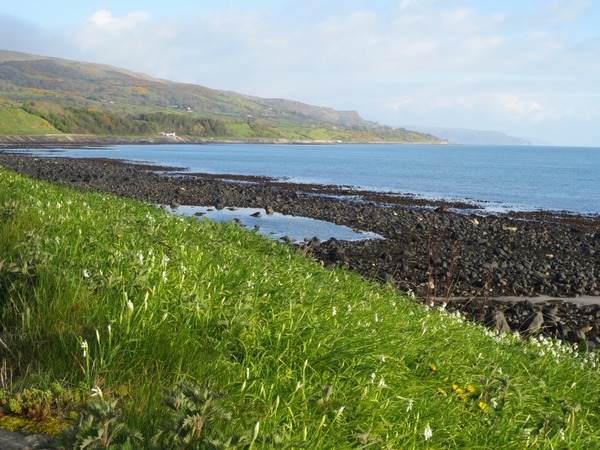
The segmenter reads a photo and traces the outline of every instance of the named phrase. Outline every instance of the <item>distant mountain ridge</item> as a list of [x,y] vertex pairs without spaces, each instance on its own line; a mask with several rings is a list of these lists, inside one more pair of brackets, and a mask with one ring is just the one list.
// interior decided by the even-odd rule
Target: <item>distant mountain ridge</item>
[[450,143],[460,144],[483,145],[531,145],[531,141],[524,139],[508,135],[501,131],[483,130],[478,130],[459,128],[448,128],[432,126],[410,125],[410,129],[424,133],[432,134],[446,140]]
[[[44,118],[64,132],[85,133],[111,132],[150,133],[160,131],[172,131],[209,136],[224,133],[237,137],[261,138],[287,138],[315,140],[429,142],[440,142],[438,138],[399,128],[387,127],[364,119],[355,111],[338,111],[332,108],[311,105],[292,100],[263,98],[191,84],[178,83],[111,66],[0,50],[0,104],[26,104],[28,113]],[[112,122],[114,126],[94,126],[94,122]],[[215,128],[215,120],[221,121],[223,126]],[[138,121],[148,122],[144,128]],[[95,111],[105,115],[91,114]]]

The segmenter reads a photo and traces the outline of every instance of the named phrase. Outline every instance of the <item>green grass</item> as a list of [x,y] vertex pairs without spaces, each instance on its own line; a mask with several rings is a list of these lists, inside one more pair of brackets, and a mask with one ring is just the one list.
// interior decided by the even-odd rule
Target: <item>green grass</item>
[[5,135],[14,134],[18,135],[23,134],[31,135],[46,134],[57,134],[61,133],[45,120],[26,112],[19,108],[8,105],[4,105],[0,103],[0,135]]
[[291,248],[230,225],[173,216],[154,206],[98,193],[84,194],[20,176],[0,168],[0,289],[2,356],[6,361],[0,375],[5,382],[12,373],[12,392],[55,385],[100,387],[105,399],[118,399],[125,423],[150,437],[167,418],[162,387],[172,389],[181,380],[201,386],[210,380],[221,414],[202,430],[202,438],[249,435],[244,448],[479,448],[598,448],[600,444],[600,376],[595,353],[583,353],[551,341],[496,335],[451,313],[425,307],[406,296],[342,270],[327,270]]

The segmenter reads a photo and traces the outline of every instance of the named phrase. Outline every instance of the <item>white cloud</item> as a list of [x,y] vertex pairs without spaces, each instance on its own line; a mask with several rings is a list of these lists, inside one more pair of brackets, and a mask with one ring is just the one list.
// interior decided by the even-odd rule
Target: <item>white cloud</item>
[[109,10],[99,10],[92,15],[87,21],[102,30],[112,32],[129,30],[146,21],[149,17],[149,13],[145,11],[135,11],[123,17],[114,17]]
[[522,121],[542,122],[546,120],[551,120],[553,121],[560,118],[560,113],[557,111],[543,105],[540,101],[523,98],[517,95],[509,94],[500,94],[495,97],[499,105],[499,106],[511,116],[513,120]]

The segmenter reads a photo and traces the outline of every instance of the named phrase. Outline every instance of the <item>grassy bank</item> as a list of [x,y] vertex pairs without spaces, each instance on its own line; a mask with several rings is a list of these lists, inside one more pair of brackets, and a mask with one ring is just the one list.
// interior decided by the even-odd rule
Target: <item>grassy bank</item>
[[65,411],[93,394],[109,403],[94,403],[98,415],[114,401],[123,422],[164,448],[175,448],[177,426],[199,445],[184,448],[210,448],[210,442],[223,448],[592,448],[600,446],[600,380],[595,355],[540,339],[521,341],[510,335],[501,337],[437,309],[428,309],[388,288],[370,283],[348,272],[327,270],[290,248],[238,228],[235,224],[218,224],[171,216],[165,211],[142,203],[95,193],[83,194],[0,170],[0,232],[1,380],[4,400],[33,387],[54,392],[64,389],[90,394],[83,399],[73,395]]
[[3,104],[0,98],[0,135],[15,134],[19,135],[22,134],[36,135],[53,134],[61,133],[53,127],[50,123],[43,119],[28,113],[20,108],[14,106]]

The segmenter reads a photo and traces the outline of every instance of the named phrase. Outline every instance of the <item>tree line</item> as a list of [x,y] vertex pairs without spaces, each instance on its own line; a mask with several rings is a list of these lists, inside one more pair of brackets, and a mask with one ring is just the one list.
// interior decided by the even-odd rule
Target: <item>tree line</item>
[[180,135],[199,137],[208,137],[227,136],[229,132],[227,124],[224,120],[216,118],[200,117],[175,113],[159,112],[135,114],[120,114],[115,112],[67,106],[63,107],[52,103],[28,101],[22,104],[22,109],[28,113],[44,119],[57,129],[65,133],[139,135],[145,135],[156,134],[160,132],[174,132]]

